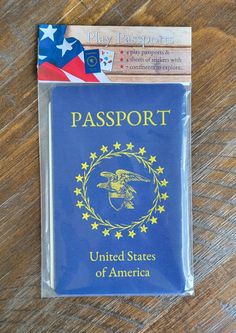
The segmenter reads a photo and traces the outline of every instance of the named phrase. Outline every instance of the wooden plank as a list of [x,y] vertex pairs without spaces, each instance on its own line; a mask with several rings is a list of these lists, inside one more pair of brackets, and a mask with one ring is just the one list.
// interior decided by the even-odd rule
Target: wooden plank
[[[1,62],[4,69],[1,74],[1,181],[0,268],[0,333],[32,333],[65,333],[69,332],[88,333],[152,333],[156,332],[195,333],[231,333],[236,331],[235,323],[236,289],[235,277],[236,273],[235,260],[235,197],[236,175],[235,170],[236,132],[234,78],[233,62],[236,47],[235,32],[235,3],[230,0],[192,0],[187,2],[167,0],[101,1],[94,0],[72,1],[59,0],[55,2],[41,1],[3,0],[0,17],[2,32],[0,41],[2,53]],[[193,88],[192,105],[193,179],[194,257],[196,296],[182,299],[171,297],[93,297],[60,299],[40,299],[40,212],[36,77],[35,63],[37,30],[36,25],[43,22],[52,23],[62,22],[75,24],[160,25],[176,26],[185,24],[193,27]]]

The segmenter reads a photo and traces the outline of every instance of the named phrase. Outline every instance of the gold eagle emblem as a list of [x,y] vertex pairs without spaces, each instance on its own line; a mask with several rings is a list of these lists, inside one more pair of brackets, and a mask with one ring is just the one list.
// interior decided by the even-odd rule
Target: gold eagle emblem
[[98,183],[97,187],[108,191],[108,197],[110,205],[117,211],[124,207],[128,209],[134,209],[134,205],[132,200],[136,191],[133,187],[128,184],[128,182],[136,181],[145,182],[150,182],[149,179],[138,174],[127,170],[122,169],[118,169],[115,173],[105,171],[100,173],[101,176],[107,178],[107,183]]

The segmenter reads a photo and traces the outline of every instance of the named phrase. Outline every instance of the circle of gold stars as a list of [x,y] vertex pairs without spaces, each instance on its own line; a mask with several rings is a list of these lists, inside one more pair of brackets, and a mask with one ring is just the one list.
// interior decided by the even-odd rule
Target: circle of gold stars
[[[169,197],[166,188],[168,184],[168,180],[164,176],[164,168],[158,164],[157,156],[153,155],[148,156],[145,147],[138,147],[138,149],[134,150],[135,146],[132,142],[127,143],[124,148],[117,140],[112,146],[111,150],[105,145],[101,146],[98,152],[90,152],[89,157],[89,162],[81,162],[81,173],[75,176],[75,179],[78,184],[74,189],[74,193],[76,197],[76,201],[75,206],[85,211],[82,212],[82,219],[89,222],[92,230],[100,230],[104,237],[114,235],[117,240],[121,239],[126,235],[132,239],[136,237],[137,233],[146,234],[150,224],[153,225],[158,223],[158,217],[165,212],[165,202]],[[126,156],[130,158],[134,158],[146,168],[153,178],[155,198],[152,202],[152,206],[145,215],[141,217],[136,221],[132,221],[130,225],[117,224],[113,224],[108,220],[103,218],[95,212],[94,208],[90,204],[90,200],[87,194],[87,186],[90,175],[101,162],[107,158]]]

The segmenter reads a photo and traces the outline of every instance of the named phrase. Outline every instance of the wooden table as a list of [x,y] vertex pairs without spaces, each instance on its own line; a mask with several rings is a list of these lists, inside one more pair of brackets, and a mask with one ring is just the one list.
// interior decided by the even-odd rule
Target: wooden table
[[[1,178],[0,271],[0,331],[9,333],[42,332],[97,332],[146,332],[196,332],[229,333],[236,332],[236,246],[235,242],[236,202],[236,123],[235,94],[233,56],[235,61],[236,34],[235,23],[236,9],[233,0],[194,0],[188,1],[174,0],[123,0],[97,1],[93,0],[69,1],[64,0],[50,1],[1,0],[1,115]],[[179,298],[175,297],[122,297],[51,299],[40,299],[40,215],[37,106],[36,59],[37,23],[51,23],[118,25],[184,25],[193,27],[193,87],[192,110],[193,194],[194,240],[194,258],[196,293],[194,297]]]

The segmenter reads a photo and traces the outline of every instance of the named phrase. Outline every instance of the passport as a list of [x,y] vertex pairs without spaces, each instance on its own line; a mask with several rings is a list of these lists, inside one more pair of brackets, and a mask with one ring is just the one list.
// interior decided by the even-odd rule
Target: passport
[[101,72],[100,62],[99,49],[94,49],[92,50],[85,50],[84,52],[85,70],[85,71],[87,74],[92,73],[97,73]]
[[52,90],[50,114],[51,120],[51,152],[52,217],[51,222],[53,245],[52,265],[53,269],[53,287],[57,295],[71,296],[76,295],[139,295],[186,294],[191,288],[189,281],[191,262],[189,228],[191,220],[190,214],[189,179],[189,163],[187,135],[189,89],[187,85],[178,83],[138,84],[70,84],[57,86]]

